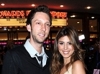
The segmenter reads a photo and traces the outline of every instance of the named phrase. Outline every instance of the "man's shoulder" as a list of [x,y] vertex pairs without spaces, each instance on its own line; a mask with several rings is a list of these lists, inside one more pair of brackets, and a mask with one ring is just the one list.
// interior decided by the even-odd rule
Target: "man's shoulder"
[[23,45],[19,45],[14,47],[10,50],[15,50],[24,48],[24,46]]
[[16,46],[9,50],[8,51],[8,52],[13,53],[24,51],[22,50],[25,49],[23,45],[18,45],[20,46]]
[[18,56],[22,56],[24,52],[25,54],[26,52],[25,47],[22,45],[18,46],[17,46],[7,51],[5,55],[8,56],[13,56],[15,58],[16,57],[17,59]]

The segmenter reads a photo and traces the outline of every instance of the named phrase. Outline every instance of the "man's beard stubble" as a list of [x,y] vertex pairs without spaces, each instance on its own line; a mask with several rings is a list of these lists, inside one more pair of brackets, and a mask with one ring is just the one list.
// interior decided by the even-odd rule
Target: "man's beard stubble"
[[33,35],[32,34],[33,41],[37,42],[35,43],[43,44],[44,40],[41,42]]

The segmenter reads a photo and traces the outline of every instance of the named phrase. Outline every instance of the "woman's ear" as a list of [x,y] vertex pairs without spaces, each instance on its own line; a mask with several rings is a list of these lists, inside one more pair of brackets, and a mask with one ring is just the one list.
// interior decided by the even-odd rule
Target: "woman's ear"
[[29,23],[26,27],[28,32],[31,32],[31,25]]

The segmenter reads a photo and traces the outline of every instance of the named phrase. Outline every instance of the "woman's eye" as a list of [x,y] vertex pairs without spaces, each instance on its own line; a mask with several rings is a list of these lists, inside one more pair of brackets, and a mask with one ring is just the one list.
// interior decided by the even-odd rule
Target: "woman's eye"
[[72,45],[72,43],[70,42],[67,43],[70,45]]

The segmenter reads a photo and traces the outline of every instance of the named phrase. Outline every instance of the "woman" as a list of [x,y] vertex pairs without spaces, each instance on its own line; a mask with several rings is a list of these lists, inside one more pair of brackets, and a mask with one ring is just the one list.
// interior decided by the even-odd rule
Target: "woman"
[[53,53],[52,60],[50,68],[51,74],[86,74],[85,71],[85,66],[83,57],[82,53],[83,55],[83,50],[81,49],[79,40],[78,39],[78,35],[77,31],[73,28],[68,26],[66,26],[62,28],[58,33],[55,39],[54,45],[54,49]]

